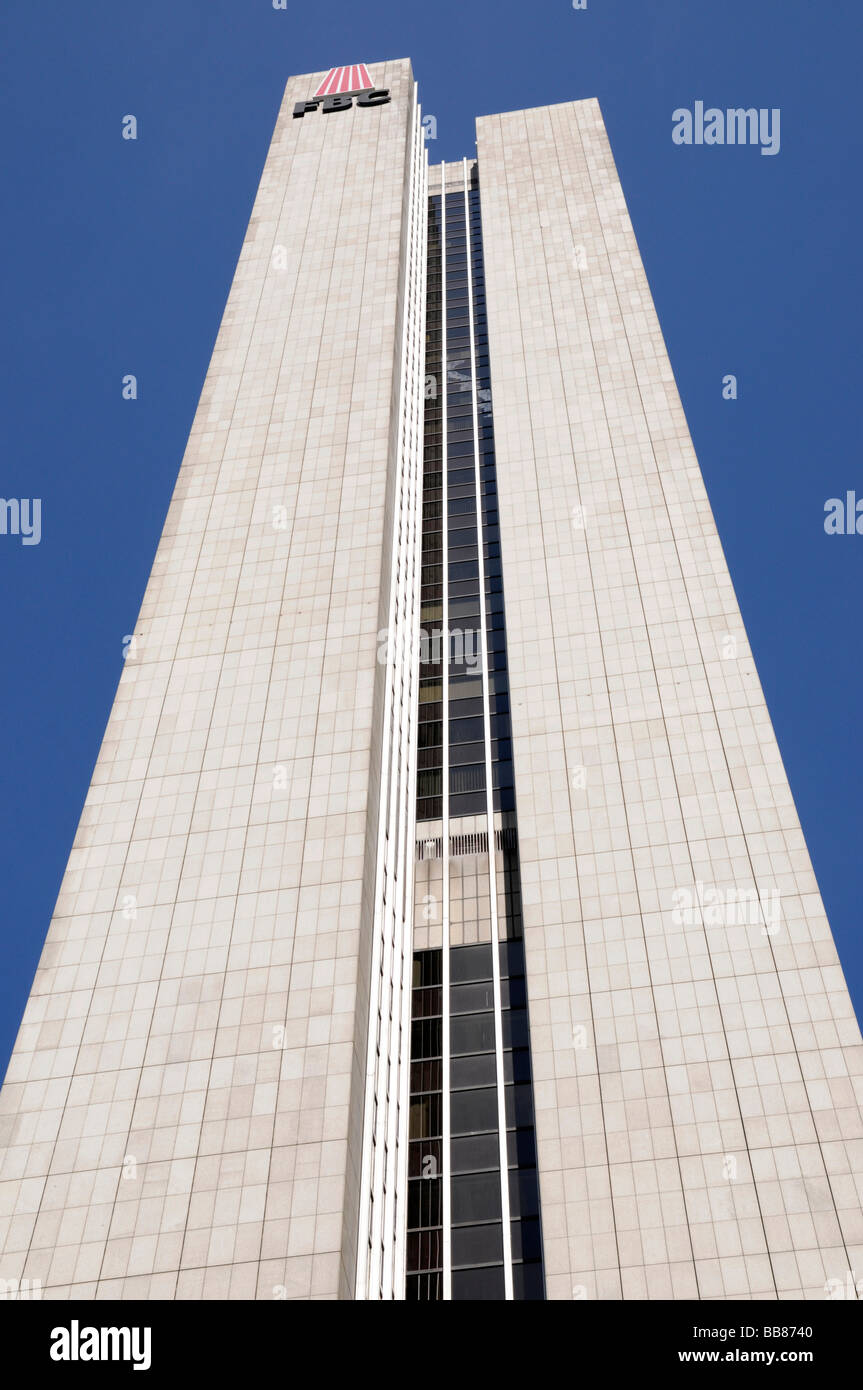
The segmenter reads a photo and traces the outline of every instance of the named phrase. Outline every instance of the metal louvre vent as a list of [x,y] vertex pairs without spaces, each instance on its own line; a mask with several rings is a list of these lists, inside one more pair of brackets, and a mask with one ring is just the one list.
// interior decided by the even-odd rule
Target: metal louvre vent
[[420,861],[436,859],[442,858],[442,837],[416,840],[416,860]]
[[[485,831],[449,836],[449,856],[456,857],[484,854],[488,854],[488,835]],[[416,861],[424,861],[442,858],[443,840],[441,836],[416,839]],[[514,826],[494,831],[495,849],[501,851],[512,851],[517,849],[517,832]]]
[[455,835],[450,837],[449,850],[451,857],[484,854],[488,853],[488,837],[486,832],[476,832],[467,834]]

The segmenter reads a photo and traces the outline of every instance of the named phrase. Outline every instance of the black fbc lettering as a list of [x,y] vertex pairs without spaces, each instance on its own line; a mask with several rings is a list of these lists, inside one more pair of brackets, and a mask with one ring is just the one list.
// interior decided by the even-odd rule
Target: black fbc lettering
[[334,94],[321,98],[294,103],[293,118],[300,118],[320,108],[326,113],[348,109],[352,106],[355,95],[357,106],[367,107],[383,105],[391,101],[389,89],[368,89],[359,93],[344,93]]
[[385,104],[390,101],[390,96],[389,89],[370,89],[359,94],[357,98],[357,106],[375,106]]

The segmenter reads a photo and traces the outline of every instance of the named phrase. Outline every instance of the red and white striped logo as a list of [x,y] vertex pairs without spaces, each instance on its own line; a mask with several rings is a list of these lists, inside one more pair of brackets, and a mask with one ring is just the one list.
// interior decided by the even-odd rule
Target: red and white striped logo
[[338,93],[350,93],[368,89],[374,86],[365,64],[357,64],[332,68],[313,95],[317,98]]

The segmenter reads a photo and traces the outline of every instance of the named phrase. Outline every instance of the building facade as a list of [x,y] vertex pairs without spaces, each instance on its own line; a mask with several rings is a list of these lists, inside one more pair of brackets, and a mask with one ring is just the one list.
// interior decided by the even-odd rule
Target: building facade
[[153,570],[0,1101],[0,1279],[12,1296],[149,1299],[818,1299],[863,1264],[861,1040],[717,536],[597,103],[586,100],[479,119],[476,159],[428,167],[413,73],[407,59],[290,78]]

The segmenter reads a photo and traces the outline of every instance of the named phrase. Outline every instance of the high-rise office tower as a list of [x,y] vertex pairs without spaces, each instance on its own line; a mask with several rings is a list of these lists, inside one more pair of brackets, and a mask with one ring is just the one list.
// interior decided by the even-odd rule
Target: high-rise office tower
[[862,1264],[860,1037],[741,622],[596,101],[581,101],[479,119],[476,159],[429,168],[410,63],[398,60],[290,79],[197,414],[0,1104],[0,1279],[51,1298],[484,1299],[818,1298]]

